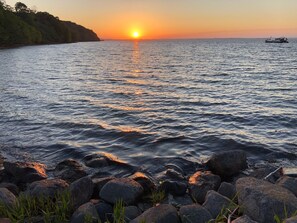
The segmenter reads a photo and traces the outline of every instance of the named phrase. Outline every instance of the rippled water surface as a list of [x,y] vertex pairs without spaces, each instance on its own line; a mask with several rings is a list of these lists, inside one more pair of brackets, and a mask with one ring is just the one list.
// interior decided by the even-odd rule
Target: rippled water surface
[[139,42],[121,41],[106,41],[102,42],[36,46],[0,50],[0,142],[2,149],[8,152],[25,152],[48,164],[55,163],[68,157],[81,159],[88,154],[100,151],[111,153],[135,165],[159,165],[159,159],[172,157],[193,160],[201,159],[216,151],[226,150],[238,148],[247,151],[251,159],[260,160],[273,158],[278,160],[287,159],[289,164],[294,164],[297,153],[297,40],[291,40],[289,44],[265,44],[263,40],[189,40],[185,41],[143,41]]

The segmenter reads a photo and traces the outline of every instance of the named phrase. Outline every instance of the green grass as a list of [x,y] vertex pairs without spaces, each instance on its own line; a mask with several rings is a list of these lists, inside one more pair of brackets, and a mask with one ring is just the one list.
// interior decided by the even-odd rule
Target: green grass
[[113,213],[113,223],[125,223],[125,209],[124,205],[123,200],[119,200],[119,202],[118,200],[114,206]]
[[150,197],[151,201],[154,206],[158,204],[164,200],[166,196],[165,192],[163,191],[153,191]]
[[25,195],[20,195],[16,204],[12,206],[7,206],[0,202],[0,216],[3,217],[8,218],[14,223],[18,223],[26,221],[31,222],[33,218],[37,216],[41,216],[45,223],[60,223],[69,222],[70,217],[73,212],[73,207],[72,205],[69,191],[64,191],[66,192],[58,193],[54,198],[44,197],[32,197]]

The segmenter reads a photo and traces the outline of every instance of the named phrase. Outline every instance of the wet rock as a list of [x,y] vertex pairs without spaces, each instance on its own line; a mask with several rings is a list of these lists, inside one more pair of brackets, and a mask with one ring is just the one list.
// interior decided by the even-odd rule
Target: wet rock
[[218,194],[219,193],[224,196],[232,200],[235,198],[236,194],[236,189],[234,185],[226,182],[222,182],[218,190]]
[[221,182],[221,178],[218,176],[213,174],[209,171],[198,171],[189,178],[189,186],[190,194],[195,201],[201,204],[205,201],[205,197],[208,191],[211,190],[217,190],[219,187]]
[[9,220],[11,219],[5,218],[0,218],[0,223],[13,223]]
[[115,204],[118,200],[122,199],[124,203],[128,205],[130,204],[134,204],[139,197],[143,194],[143,189],[141,185],[135,181],[131,179],[127,178],[118,178],[120,179],[115,179],[110,181],[104,185],[99,194],[102,199],[110,203]]
[[5,188],[9,190],[11,192],[16,196],[18,196],[19,192],[19,189],[15,184],[11,183],[1,183],[0,186],[0,188]]
[[81,205],[72,215],[70,223],[86,223],[84,222],[93,223],[98,223],[98,222],[100,219],[98,215],[97,211],[95,207],[92,203],[88,202],[88,203]]
[[93,195],[92,197],[99,198],[99,194],[104,185],[111,180],[115,179],[115,177],[105,177],[103,178],[93,178],[92,181],[94,186],[94,190]]
[[141,202],[137,204],[137,206],[141,211],[142,212],[143,212],[151,208],[152,207],[154,206],[150,203],[145,202]]
[[280,178],[277,182],[277,184],[289,190],[296,196],[297,196],[297,179],[292,177],[284,176]]
[[213,155],[207,163],[207,165],[213,173],[217,174],[222,177],[229,177],[237,174],[242,170],[246,169],[247,167],[247,157],[245,152],[240,150],[233,150],[231,151],[226,151],[217,153]]
[[111,165],[117,165],[128,166],[130,165],[121,160],[115,156],[111,154],[102,152],[102,153],[93,154],[89,155],[84,158],[85,164],[86,166],[94,168],[103,167]]
[[161,202],[163,203],[161,204],[170,204],[177,208],[180,208],[182,206],[189,205],[193,204],[193,200],[191,198],[188,194],[186,194],[183,196],[174,196],[170,194],[169,194],[165,200]]
[[128,206],[124,208],[125,218],[127,222],[128,222],[134,219],[140,215],[141,213],[141,212],[137,206]]
[[179,217],[176,209],[171,205],[170,205],[163,204],[156,207],[153,207],[147,210],[139,216],[130,222],[131,223],[149,222],[160,223],[179,223]]
[[91,199],[93,192],[94,186],[92,180],[89,176],[87,176],[77,180],[72,183],[71,183],[69,188],[73,203],[74,207],[77,207],[87,202]]
[[274,215],[279,216],[282,220],[285,216],[285,212],[290,217],[297,209],[297,199],[292,192],[278,185],[270,183],[266,181],[250,177],[240,178],[236,183],[236,187],[238,194],[238,204],[243,208],[243,213],[249,216],[253,220],[258,221],[261,223],[269,223],[274,222]]
[[140,184],[143,188],[145,193],[148,193],[155,190],[156,188],[156,186],[152,179],[143,173],[141,172],[137,172],[135,173],[131,176],[129,178],[134,180]]
[[72,159],[68,159],[59,163],[56,167],[54,171],[54,176],[58,178],[62,179],[68,182],[69,183],[71,183],[87,175],[83,167],[78,161]]
[[31,162],[15,162],[15,163],[7,161],[4,161],[4,165],[5,171],[12,175],[18,182],[29,183],[40,180],[43,180],[47,178],[46,169],[45,165],[39,163]]
[[232,221],[231,223],[256,223],[258,222],[251,220],[247,215],[243,215],[245,216],[242,216]]
[[4,188],[0,188],[0,203],[2,203],[8,206],[10,206],[14,205],[17,201],[17,200],[13,193],[11,193],[8,189]]
[[162,182],[159,188],[160,191],[164,191],[166,194],[170,193],[170,194],[178,196],[182,196],[182,195],[186,194],[187,186],[187,184],[182,182],[173,181],[165,180],[166,181]]
[[173,169],[167,169],[165,175],[170,178],[174,180],[176,180],[181,181],[185,179],[183,175],[179,172]]
[[203,207],[207,209],[211,214],[213,218],[216,218],[220,213],[222,209],[227,208],[231,209],[232,205],[235,206],[235,205],[231,200],[224,196],[223,196],[215,191],[211,191],[208,191],[206,196],[205,201],[203,204]]
[[26,195],[27,194],[34,197],[39,197],[41,196],[54,198],[56,194],[65,191],[68,187],[69,186],[67,182],[63,180],[59,179],[47,179],[45,180],[37,181],[30,184],[27,189],[26,191]]
[[296,216],[289,218],[283,221],[283,223],[297,223],[297,216]]
[[99,203],[95,205],[95,207],[99,216],[99,217],[102,223],[103,222],[108,222],[106,221],[112,222],[113,207],[109,204],[104,202],[99,202]]
[[212,219],[212,216],[207,209],[198,204],[191,204],[193,205],[189,205],[183,206],[181,207],[179,213],[181,218],[181,222],[184,223],[194,223],[192,222],[199,223],[203,223],[207,222]]
[[272,183],[276,183],[277,180],[283,175],[282,173],[282,169],[280,168],[276,168],[272,166],[268,167],[254,169],[252,173],[248,176],[253,177],[260,179],[264,179]]

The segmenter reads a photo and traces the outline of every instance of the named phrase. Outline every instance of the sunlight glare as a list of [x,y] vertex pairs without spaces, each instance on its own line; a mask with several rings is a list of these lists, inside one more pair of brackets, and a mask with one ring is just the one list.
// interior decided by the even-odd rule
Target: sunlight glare
[[134,31],[132,34],[133,38],[138,39],[140,37],[140,33],[138,31]]

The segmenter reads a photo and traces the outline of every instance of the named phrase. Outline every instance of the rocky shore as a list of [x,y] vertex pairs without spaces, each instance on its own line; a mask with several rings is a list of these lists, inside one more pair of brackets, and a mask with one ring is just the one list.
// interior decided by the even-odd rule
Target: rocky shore
[[[126,222],[137,223],[201,223],[216,222],[249,223],[269,223],[278,222],[292,223],[297,222],[297,178],[284,175],[281,169],[262,168],[242,172],[248,168],[247,161],[247,156],[244,151],[236,150],[217,153],[212,156],[207,163],[194,165],[191,169],[184,170],[175,165],[168,165],[163,177],[153,177],[139,168],[132,167],[113,156],[105,154],[96,154],[88,156],[80,162],[72,159],[68,159],[61,162],[53,169],[48,169],[44,164],[33,162],[11,162],[0,156],[0,223],[18,222],[37,223],[60,222],[83,223],[113,222],[118,223]],[[88,168],[99,170],[105,167],[124,168],[127,175],[123,177],[101,174],[89,174]]]

